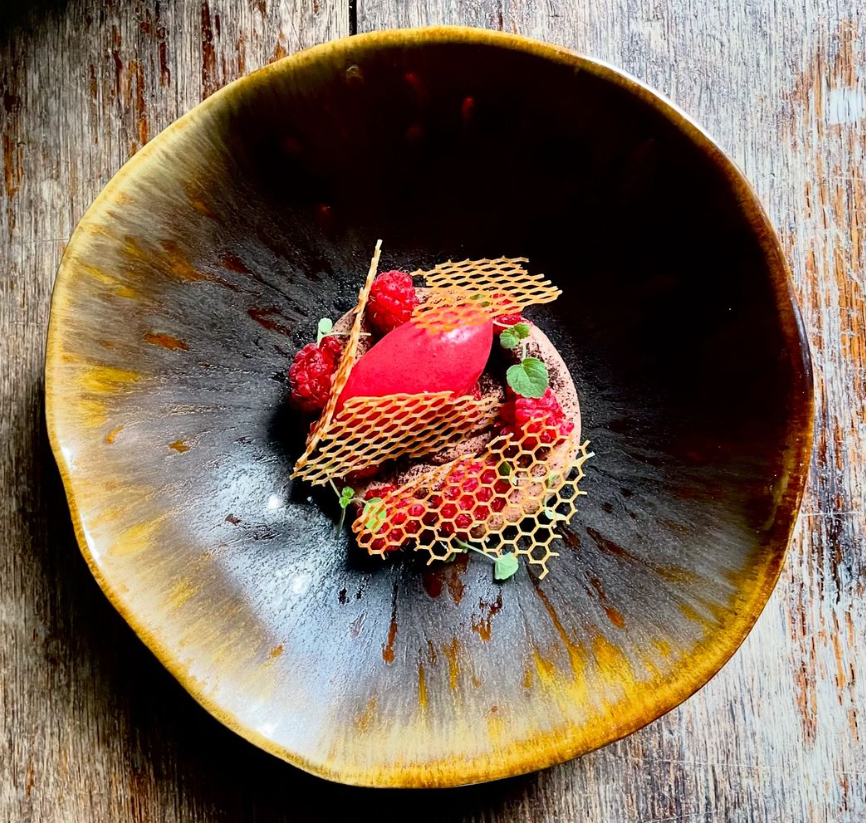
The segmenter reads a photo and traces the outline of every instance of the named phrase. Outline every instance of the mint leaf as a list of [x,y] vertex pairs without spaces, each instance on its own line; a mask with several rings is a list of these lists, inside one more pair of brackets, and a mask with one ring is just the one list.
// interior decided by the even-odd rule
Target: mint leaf
[[510,330],[506,330],[500,333],[499,338],[500,345],[504,348],[510,350],[515,349],[519,344],[519,336]]
[[508,579],[516,573],[519,567],[518,559],[515,553],[510,552],[497,558],[494,565],[494,578],[499,581]]
[[333,329],[333,323],[331,319],[327,318],[323,318],[319,320],[317,328],[317,345],[321,343],[322,338],[330,334]]
[[498,474],[503,477],[509,477],[512,473],[512,468],[510,464],[506,461],[502,461],[498,467]]
[[520,364],[512,366],[507,370],[506,376],[508,384],[515,393],[527,398],[541,398],[548,387],[549,380],[547,369],[543,362],[537,358],[527,357],[522,360]]
[[530,331],[528,324],[524,323],[518,323],[512,327],[511,330],[518,338],[520,340],[526,339],[529,335]]

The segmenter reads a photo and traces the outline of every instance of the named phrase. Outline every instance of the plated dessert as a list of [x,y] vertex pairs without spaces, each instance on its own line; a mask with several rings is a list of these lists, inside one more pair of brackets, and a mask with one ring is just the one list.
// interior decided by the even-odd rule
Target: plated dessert
[[475,552],[493,561],[495,579],[504,580],[517,573],[522,558],[546,577],[560,525],[574,517],[588,444],[582,441],[578,394],[566,365],[547,336],[522,313],[528,306],[553,302],[561,292],[542,275],[528,272],[525,258],[447,262],[427,271],[378,273],[380,247],[378,243],[355,309],[335,321],[325,317],[318,323],[318,339],[301,348],[289,369],[290,403],[312,420],[305,450],[294,466],[293,477],[317,485],[330,485],[337,496],[342,526],[348,513],[358,548],[379,557],[402,551],[424,551],[428,561],[449,561],[459,553]]

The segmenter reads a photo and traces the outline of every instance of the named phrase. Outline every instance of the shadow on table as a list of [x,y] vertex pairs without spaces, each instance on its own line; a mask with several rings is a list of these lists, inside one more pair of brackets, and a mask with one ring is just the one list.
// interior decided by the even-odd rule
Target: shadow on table
[[[17,696],[34,714],[25,721],[37,729],[51,725],[79,738],[67,748],[93,762],[67,764],[90,797],[111,793],[133,818],[135,809],[149,809],[144,819],[164,819],[170,809],[190,821],[335,821],[350,816],[377,820],[450,821],[528,806],[544,776],[532,775],[473,787],[434,791],[360,789],[330,783],[305,773],[255,748],[208,716],[159,663],[114,610],[94,581],[77,547],[59,474],[47,441],[42,406],[43,386],[34,386],[13,422],[12,465],[18,467],[22,515],[17,527],[13,514],[11,550],[27,555],[5,560],[28,585],[19,597],[34,599],[40,627],[32,630],[33,646],[22,651],[30,671],[18,675],[18,682],[27,682],[29,694]],[[33,751],[48,769],[59,754]],[[106,785],[92,785],[98,775],[105,776]],[[39,735],[44,747],[57,742]],[[38,697],[45,688],[52,700]],[[21,727],[21,735],[33,733]]]
[[62,11],[67,4],[68,0],[3,0],[0,4],[0,36],[17,27],[28,27],[42,21],[44,17],[55,12]]

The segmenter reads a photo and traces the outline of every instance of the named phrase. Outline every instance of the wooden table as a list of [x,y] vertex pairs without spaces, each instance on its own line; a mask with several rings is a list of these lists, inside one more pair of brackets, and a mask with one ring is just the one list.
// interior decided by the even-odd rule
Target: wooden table
[[[856,0],[714,0],[562,0],[4,0],[0,5],[0,116],[5,176],[0,185],[0,671],[2,677],[0,815],[3,821],[299,821],[374,815],[380,820],[565,821],[780,821],[863,821],[866,816],[866,543],[866,302],[866,6]],[[704,124],[743,167],[779,228],[793,268],[818,373],[816,448],[810,486],[788,564],[764,614],[738,654],[712,682],[683,706],[626,740],[544,773],[486,786],[437,793],[377,792],[327,785],[259,752],[208,717],[146,650],[102,596],[79,555],[44,428],[42,367],[51,288],[64,244],[87,206],[126,159],[174,119],[226,82],[296,50],[357,31],[434,23],[458,23],[504,29],[563,44],[619,65],[663,92]]]

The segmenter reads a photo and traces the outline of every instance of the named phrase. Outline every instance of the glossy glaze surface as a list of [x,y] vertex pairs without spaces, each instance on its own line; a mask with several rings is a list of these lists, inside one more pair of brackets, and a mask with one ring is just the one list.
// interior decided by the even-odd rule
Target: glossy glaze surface
[[[258,745],[324,777],[371,785],[454,785],[523,772],[565,759],[626,734],[685,699],[722,665],[751,627],[775,582],[800,500],[811,433],[811,375],[783,260],[771,229],[743,180],[705,136],[652,93],[604,66],[530,41],[478,31],[443,29],[373,35],[327,45],[276,64],[214,95],[145,148],[113,180],[78,226],[60,269],[52,309],[47,368],[48,422],[83,551],[108,596],[165,664],[211,712]],[[531,314],[562,352],[581,394],[584,428],[598,456],[589,468],[582,516],[570,526],[549,578],[540,584],[524,571],[500,587],[484,563],[456,563],[442,570],[364,561],[333,530],[334,502],[291,484],[287,474],[302,441],[298,421],[281,405],[288,362],[324,315],[335,317],[351,306],[373,243],[384,237],[383,268],[428,266],[446,257],[527,255],[565,291],[556,303]]]

